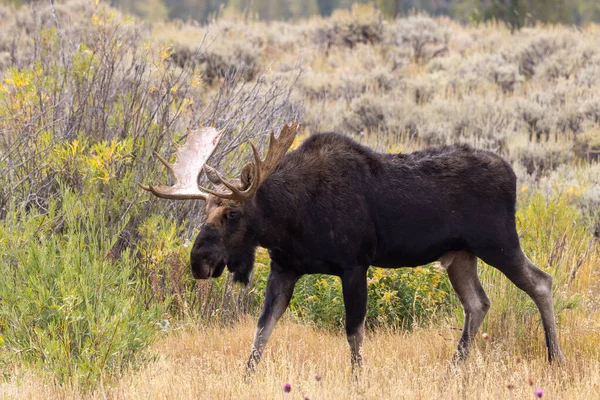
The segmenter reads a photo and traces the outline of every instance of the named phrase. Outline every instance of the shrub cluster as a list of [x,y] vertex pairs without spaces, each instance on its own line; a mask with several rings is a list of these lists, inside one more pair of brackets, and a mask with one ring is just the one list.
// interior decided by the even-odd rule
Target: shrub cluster
[[333,46],[340,46],[347,47],[351,49],[360,44],[368,44],[372,45],[382,41],[384,32],[382,17],[381,13],[377,10],[371,7],[359,4],[354,4],[350,12],[343,10],[337,10],[331,19],[326,22],[324,27],[318,27],[315,34],[315,41],[328,50]]
[[[170,154],[173,144],[185,139],[186,128],[211,124],[226,132],[210,163],[226,171],[237,171],[246,159],[238,145],[253,137],[261,147],[269,132],[284,122],[299,118],[301,111],[289,98],[293,82],[268,82],[260,77],[247,86],[241,70],[231,71],[215,87],[209,87],[198,64],[175,65],[172,61],[172,49],[166,44],[154,41],[141,25],[102,5],[92,6],[86,3],[78,17],[85,21],[62,29],[68,18],[58,10],[37,10],[51,20],[34,20],[33,26],[40,39],[26,43],[5,72],[0,87],[0,220],[0,241],[7,250],[0,255],[0,336],[3,344],[0,361],[4,365],[19,362],[51,371],[60,381],[87,388],[149,358],[146,350],[159,331],[168,328],[171,318],[232,318],[255,307],[251,291],[231,291],[231,280],[197,284],[189,277],[186,242],[202,218],[200,201],[176,203],[150,198],[137,187],[137,183],[170,178],[157,164],[152,152]],[[201,57],[206,49],[200,47],[197,52]]]

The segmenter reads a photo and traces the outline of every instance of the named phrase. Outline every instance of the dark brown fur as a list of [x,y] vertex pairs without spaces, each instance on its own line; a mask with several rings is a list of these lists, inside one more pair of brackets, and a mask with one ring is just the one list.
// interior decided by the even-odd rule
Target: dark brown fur
[[[236,202],[210,197],[207,203],[207,221],[197,238],[192,251],[192,272],[196,278],[218,277],[226,264],[236,281],[247,283],[253,266],[255,248],[259,245],[268,249],[271,257],[271,269],[264,308],[249,365],[256,364],[275,323],[287,306],[297,279],[304,274],[323,273],[341,277],[346,308],[346,328],[352,351],[352,361],[360,364],[360,350],[366,306],[366,270],[371,266],[390,268],[418,266],[438,260],[445,255],[464,254],[455,260],[471,260],[477,257],[500,270],[532,297],[542,312],[550,358],[563,359],[557,341],[550,293],[551,277],[531,264],[521,251],[515,224],[516,178],[509,164],[492,152],[474,149],[466,145],[455,145],[429,149],[408,154],[379,154],[340,134],[317,134],[305,141],[301,147],[285,156],[278,168],[260,187],[252,201]],[[470,343],[490,303],[470,266],[471,262],[453,262],[455,257],[447,256],[453,285],[461,295],[465,312],[465,328],[457,354],[458,359],[465,358]],[[461,270],[470,272],[462,277]]]

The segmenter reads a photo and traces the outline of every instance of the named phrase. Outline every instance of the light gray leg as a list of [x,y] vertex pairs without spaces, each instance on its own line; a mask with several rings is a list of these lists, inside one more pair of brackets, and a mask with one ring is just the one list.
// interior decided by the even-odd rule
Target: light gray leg
[[477,259],[474,255],[464,252],[455,252],[444,255],[440,260],[443,267],[447,268],[450,281],[461,302],[464,312],[464,322],[463,331],[455,354],[453,360],[455,363],[464,361],[468,355],[471,344],[490,306],[490,302],[479,280],[477,273]]
[[359,368],[362,367],[362,346],[364,338],[365,327],[364,318],[362,322],[358,327],[354,333],[347,335],[347,339],[351,350],[351,364],[353,369],[357,367]]
[[262,313],[259,319],[250,357],[247,364],[248,370],[253,370],[260,360],[263,351],[276,324],[287,308],[292,296],[295,284],[300,276],[294,272],[282,271],[277,264],[272,264],[270,273],[268,277],[264,304]]
[[529,295],[536,305],[541,314],[542,322],[544,328],[549,362],[557,361],[561,363],[566,362],[559,346],[553,306],[552,293],[552,276],[539,268],[532,262],[520,251],[514,263],[509,267],[502,268],[501,271],[518,287]]

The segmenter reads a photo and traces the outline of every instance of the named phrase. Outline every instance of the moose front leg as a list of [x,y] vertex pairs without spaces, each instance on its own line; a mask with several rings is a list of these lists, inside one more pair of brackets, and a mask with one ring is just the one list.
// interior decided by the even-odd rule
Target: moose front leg
[[362,345],[364,337],[365,319],[367,308],[367,293],[366,268],[355,268],[355,269],[347,271],[342,275],[342,285],[344,301],[346,313],[346,329],[347,337],[351,352],[351,363],[353,371],[358,367],[362,367]]
[[287,308],[291,299],[295,285],[299,277],[298,273],[282,270],[278,264],[272,263],[270,272],[268,277],[264,304],[262,312],[259,319],[250,357],[247,364],[248,370],[253,371],[260,360],[265,346],[273,330],[275,325]]
[[466,360],[469,350],[481,324],[486,314],[490,307],[490,302],[479,280],[477,272],[477,258],[472,254],[465,252],[452,252],[444,255],[439,259],[443,267],[447,269],[448,275],[451,283],[462,305],[464,312],[464,324],[462,334],[457,349],[453,358],[453,362],[457,364]]

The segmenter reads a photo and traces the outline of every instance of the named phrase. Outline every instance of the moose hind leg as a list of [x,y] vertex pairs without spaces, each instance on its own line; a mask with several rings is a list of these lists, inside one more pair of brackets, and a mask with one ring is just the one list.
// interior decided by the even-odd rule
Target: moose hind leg
[[564,357],[560,349],[557,335],[557,331],[553,306],[552,291],[552,276],[539,268],[518,248],[512,257],[494,257],[488,263],[498,269],[503,273],[519,288],[529,295],[536,305],[540,313],[545,334],[549,362],[557,361],[563,363]]
[[462,334],[455,354],[453,358],[454,363],[462,362],[466,359],[471,345],[480,325],[488,311],[490,306],[490,302],[479,280],[477,273],[477,259],[474,255],[464,252],[452,252],[444,255],[440,260],[443,267],[447,269],[450,281],[461,302],[464,312],[464,324]]

